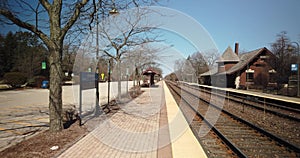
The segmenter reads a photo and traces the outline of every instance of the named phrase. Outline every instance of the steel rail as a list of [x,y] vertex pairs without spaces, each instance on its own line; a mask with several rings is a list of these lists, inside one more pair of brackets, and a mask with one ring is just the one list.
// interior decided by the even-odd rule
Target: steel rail
[[172,90],[175,93],[179,96],[180,96],[183,101],[195,112],[197,116],[198,116],[213,130],[226,145],[236,154],[237,154],[238,157],[245,158],[247,157],[241,150],[232,143],[231,143],[229,139],[225,136],[217,129],[203,116],[184,98],[182,98],[180,94],[171,86],[169,86]]
[[300,148],[293,144],[289,142],[288,142],[281,138],[257,126],[229,112],[223,109],[222,109],[216,105],[209,102],[204,99],[203,99],[196,95],[186,90],[181,88],[181,90],[182,90],[191,95],[206,103],[211,105],[215,108],[223,112],[233,118],[245,124],[261,133],[267,136],[272,139],[281,144],[298,153],[300,153]]
[[[219,96],[219,97],[223,97],[230,100],[235,102],[237,103],[241,103],[247,106],[249,106],[257,109],[263,111],[273,114],[277,116],[285,118],[296,121],[300,122],[300,118],[295,117],[285,114],[272,110],[265,108],[264,108],[241,101],[231,98],[229,98],[226,94],[226,96],[221,94],[215,93],[211,93],[207,91],[209,90],[205,90],[204,89],[205,93],[208,93]],[[300,113],[300,110],[298,109],[293,108],[289,107],[279,106],[281,105],[276,105],[266,102],[267,107],[268,106],[271,106],[286,110],[297,113]],[[258,102],[257,102],[250,100],[245,97],[240,96],[236,95],[230,94],[230,96],[238,98],[245,100],[251,101],[256,103],[260,103]],[[203,90],[199,89],[195,89],[195,88],[188,86],[196,90],[200,90],[202,92]],[[259,102],[261,103],[262,101]],[[270,100],[269,98],[268,100]]]

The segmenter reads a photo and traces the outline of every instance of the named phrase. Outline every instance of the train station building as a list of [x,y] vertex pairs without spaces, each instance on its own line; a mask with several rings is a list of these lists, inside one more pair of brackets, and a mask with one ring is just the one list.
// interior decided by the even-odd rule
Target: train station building
[[248,52],[239,54],[239,45],[237,42],[235,45],[235,51],[229,46],[224,52],[221,57],[217,61],[217,66],[209,71],[204,73],[200,75],[199,79],[201,84],[210,85],[221,87],[225,87],[246,89],[250,88],[255,89],[273,88],[277,86],[276,81],[276,70],[273,69],[276,57],[271,51],[264,47]]
[[150,67],[148,68],[142,72],[143,78],[143,86],[153,86],[155,83],[155,81],[159,81],[159,79],[161,75],[161,74],[154,69]]

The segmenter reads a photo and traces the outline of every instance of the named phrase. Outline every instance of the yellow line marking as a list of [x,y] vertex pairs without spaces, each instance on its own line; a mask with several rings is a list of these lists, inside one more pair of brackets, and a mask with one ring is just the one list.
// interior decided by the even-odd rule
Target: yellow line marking
[[10,108],[24,108],[24,106],[13,106]]
[[49,117],[39,117],[31,119],[32,120],[38,120],[45,119],[49,119]]
[[49,123],[49,118],[43,118],[39,119],[36,119],[39,121],[43,123]]
[[35,124],[28,123],[26,122],[16,121],[12,123],[22,125],[29,126],[33,126]]
[[[24,121],[32,121],[33,119],[30,120],[23,120],[21,121],[17,120],[13,120],[6,122],[1,123],[4,124],[16,124],[28,126],[36,126],[41,124],[34,124],[26,122]],[[34,119],[35,120],[39,120],[42,118],[38,119]],[[42,122],[41,122],[39,123],[44,123]]]
[[16,131],[12,129],[8,129],[2,128],[0,126],[0,131],[7,132],[7,133],[11,133],[19,135],[24,135],[20,132]]
[[13,108],[1,108],[1,111],[6,111],[11,110],[9,111],[13,110],[14,112],[19,111],[25,111],[25,109],[21,109]]

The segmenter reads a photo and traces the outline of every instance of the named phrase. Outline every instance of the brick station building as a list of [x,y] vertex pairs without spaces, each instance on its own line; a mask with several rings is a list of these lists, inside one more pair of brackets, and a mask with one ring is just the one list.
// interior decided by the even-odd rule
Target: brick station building
[[239,44],[236,42],[234,53],[230,46],[226,49],[222,56],[217,60],[217,67],[205,73],[201,74],[199,79],[201,84],[210,85],[221,87],[239,88],[246,89],[251,88],[255,89],[274,88],[277,86],[276,81],[276,72],[272,66],[275,62],[276,58],[274,54],[265,47],[261,48],[245,53],[239,54],[238,49]]

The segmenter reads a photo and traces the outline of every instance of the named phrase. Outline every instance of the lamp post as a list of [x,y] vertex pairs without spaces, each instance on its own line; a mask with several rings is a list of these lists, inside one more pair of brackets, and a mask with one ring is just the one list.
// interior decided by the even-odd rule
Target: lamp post
[[[111,110],[109,109],[110,95],[110,84],[111,72],[111,68],[113,60],[113,58],[110,58],[108,64],[108,91],[107,106],[108,110]],[[113,1],[113,5],[112,10],[109,11],[109,14],[113,16],[118,15],[119,13],[115,6],[114,0]]]
[[[298,64],[297,71],[297,97],[300,97],[300,92],[299,77],[299,63],[300,51],[299,44],[296,42],[291,42],[291,45],[293,43],[297,45],[297,66]],[[293,50],[293,48],[290,44],[288,47],[288,50]]]
[[96,15],[95,19],[96,23],[96,59],[97,63],[96,68],[96,104],[95,111],[94,115],[97,116],[101,115],[100,114],[99,96],[99,39],[98,35],[99,37],[98,24],[99,26],[98,17],[98,9],[96,5]]

